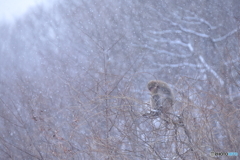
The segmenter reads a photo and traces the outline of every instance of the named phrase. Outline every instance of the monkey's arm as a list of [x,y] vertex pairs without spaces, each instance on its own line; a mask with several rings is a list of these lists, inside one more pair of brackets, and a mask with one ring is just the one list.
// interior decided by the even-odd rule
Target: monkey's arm
[[161,103],[161,99],[159,95],[158,94],[154,94],[153,96],[152,94],[151,103],[151,109],[149,113],[146,113],[142,115],[145,117],[152,117],[159,116],[161,112],[162,108]]
[[152,100],[151,98],[152,105],[152,109],[158,111],[158,112],[161,111],[162,107],[162,102],[161,98],[159,94],[155,94],[153,95],[152,96]]

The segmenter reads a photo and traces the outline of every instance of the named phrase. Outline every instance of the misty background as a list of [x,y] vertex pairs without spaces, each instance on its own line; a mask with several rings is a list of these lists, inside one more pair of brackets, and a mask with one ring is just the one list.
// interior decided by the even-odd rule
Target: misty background
[[[173,159],[213,159],[210,155],[211,151],[220,152],[240,152],[240,113],[240,57],[239,46],[240,4],[239,0],[201,0],[197,1],[183,0],[165,0],[157,1],[131,0],[113,1],[105,0],[100,1],[94,0],[61,0],[53,1],[47,5],[40,4],[33,6],[21,16],[16,17],[11,23],[4,20],[0,24],[0,154],[0,159]],[[161,119],[146,119],[141,115],[149,110],[149,104],[150,95],[146,86],[149,81],[158,79],[167,82],[174,90],[176,102],[174,113],[178,115],[183,115],[185,127],[166,127]],[[223,157],[223,159],[239,159],[239,157]]]

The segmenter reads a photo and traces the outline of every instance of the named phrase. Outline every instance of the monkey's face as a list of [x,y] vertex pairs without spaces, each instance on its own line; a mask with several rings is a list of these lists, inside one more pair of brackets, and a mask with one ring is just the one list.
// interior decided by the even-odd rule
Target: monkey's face
[[151,93],[153,93],[153,94],[158,92],[158,86],[156,82],[151,82],[148,84],[148,88]]

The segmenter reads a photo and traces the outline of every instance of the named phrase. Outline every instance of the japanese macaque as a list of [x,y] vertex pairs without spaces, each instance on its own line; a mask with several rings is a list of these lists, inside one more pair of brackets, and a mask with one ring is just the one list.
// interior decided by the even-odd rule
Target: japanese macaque
[[149,90],[151,93],[151,97],[150,101],[152,109],[151,107],[151,113],[142,115],[145,116],[149,116],[149,114],[152,116],[157,116],[161,114],[161,113],[164,114],[168,113],[169,109],[172,107],[173,103],[173,95],[172,91],[169,87],[168,84],[162,81],[158,80],[152,81],[150,81],[147,86]]

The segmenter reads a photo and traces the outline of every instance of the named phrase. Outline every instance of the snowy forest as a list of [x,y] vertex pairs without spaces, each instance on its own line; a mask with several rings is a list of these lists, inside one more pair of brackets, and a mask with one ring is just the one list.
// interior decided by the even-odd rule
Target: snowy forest
[[[180,160],[209,160],[213,159],[234,160],[239,160],[240,155],[230,156],[225,153],[234,152],[240,154],[240,0],[234,0],[121,0],[58,0],[49,9],[39,5],[32,8],[23,16],[17,19],[13,24],[5,23],[0,23],[0,160],[7,160]],[[167,122],[160,117],[150,118],[141,116],[151,110],[150,95],[147,85],[150,80],[161,80],[167,82],[174,94],[174,104],[171,111],[174,116],[180,118],[182,123]]]

